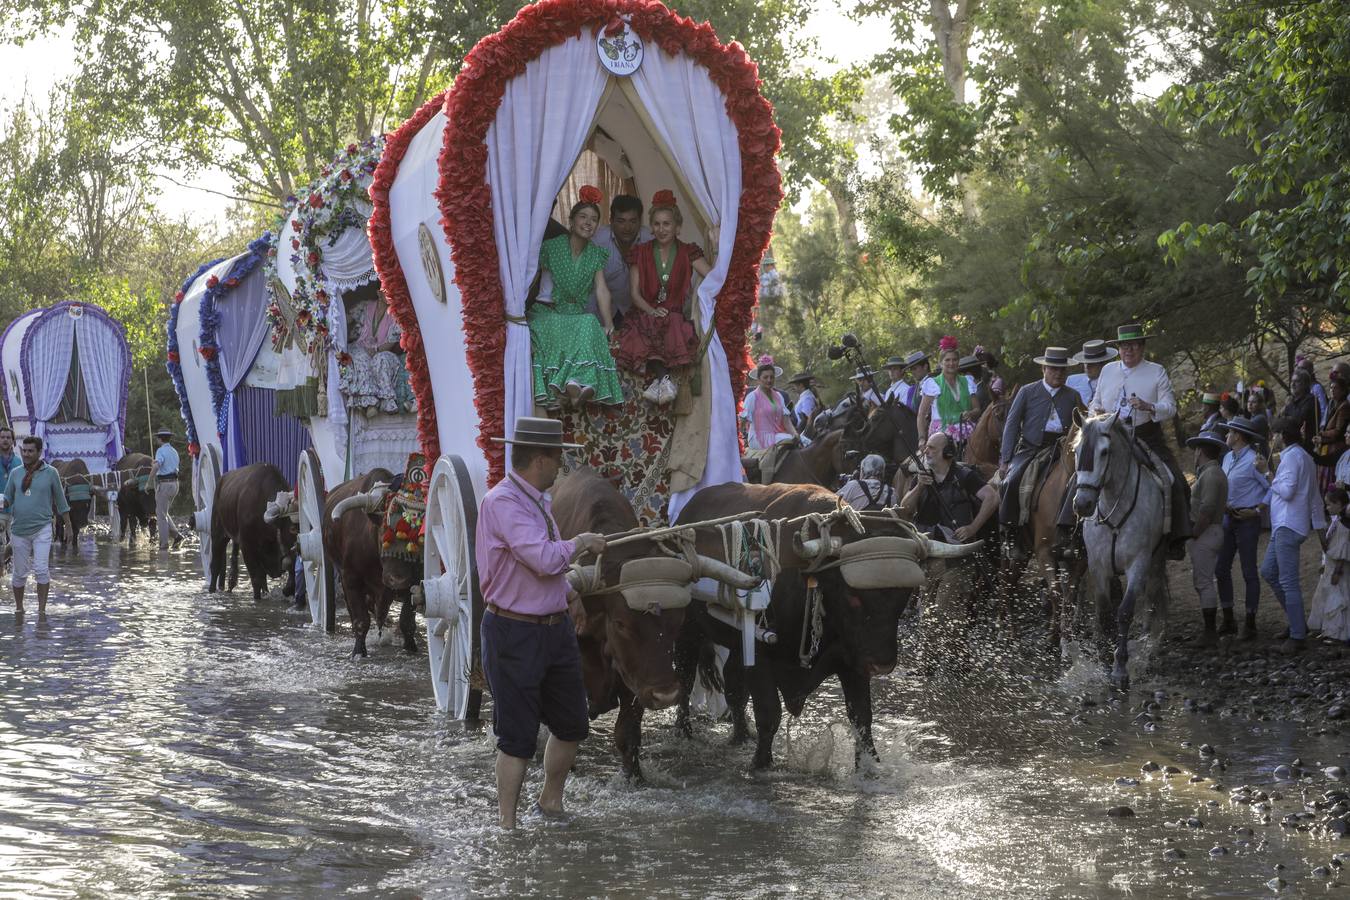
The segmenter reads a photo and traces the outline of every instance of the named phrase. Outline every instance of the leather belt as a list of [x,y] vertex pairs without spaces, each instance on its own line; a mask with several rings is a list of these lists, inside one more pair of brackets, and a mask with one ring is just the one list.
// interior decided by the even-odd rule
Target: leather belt
[[487,611],[505,618],[534,624],[549,625],[557,624],[565,620],[567,613],[561,612],[549,615],[536,615],[520,613],[504,609],[493,604],[486,605]]
[[176,481],[179,477],[178,473],[173,473],[171,474],[159,474],[155,476],[157,481],[163,481],[172,480]]

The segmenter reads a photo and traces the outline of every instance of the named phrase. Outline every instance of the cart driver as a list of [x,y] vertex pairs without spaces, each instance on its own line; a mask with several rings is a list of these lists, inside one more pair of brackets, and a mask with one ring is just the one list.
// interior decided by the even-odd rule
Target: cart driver
[[561,470],[563,448],[578,449],[578,445],[562,443],[562,423],[553,419],[523,417],[517,420],[513,438],[493,438],[510,446],[511,472],[485,495],[479,513],[476,534],[476,557],[485,609],[481,627],[482,666],[493,696],[493,726],[497,739],[496,777],[501,828],[514,830],[519,797],[529,760],[535,755],[539,725],[544,723],[550,731],[544,757],[545,783],[533,811],[546,819],[563,817],[563,788],[580,743],[588,734],[588,707],[574,622],[568,612],[568,589],[565,576],[571,562],[583,552],[600,553],[606,545],[603,536],[585,532],[570,540],[560,540],[548,492]]

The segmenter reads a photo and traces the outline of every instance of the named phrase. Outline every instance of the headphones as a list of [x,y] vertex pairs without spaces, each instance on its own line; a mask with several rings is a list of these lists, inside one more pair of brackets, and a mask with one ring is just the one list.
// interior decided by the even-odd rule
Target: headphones
[[954,445],[950,439],[943,444],[942,457],[945,460],[952,460],[955,458],[956,452]]

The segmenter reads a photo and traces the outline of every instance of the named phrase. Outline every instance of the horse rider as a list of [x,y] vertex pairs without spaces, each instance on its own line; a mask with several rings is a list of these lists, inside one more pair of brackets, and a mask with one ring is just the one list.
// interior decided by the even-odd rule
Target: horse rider
[[[1195,537],[1191,547],[1193,585],[1199,598],[1203,620],[1203,630],[1196,644],[1202,647],[1211,647],[1217,644],[1217,610],[1220,598],[1216,585],[1217,562],[1224,544],[1223,523],[1229,488],[1221,459],[1229,451],[1225,436],[1220,431],[1205,430],[1185,443],[1195,450],[1194,464],[1197,476],[1193,491],[1193,532]],[[1230,594],[1229,604],[1225,609],[1225,625],[1232,625],[1233,617]]]
[[886,464],[884,458],[876,454],[871,454],[863,458],[856,474],[839,492],[840,499],[859,511],[878,510],[895,505],[895,488],[885,481]]
[[1000,453],[1001,500],[999,517],[1012,555],[1022,559],[1028,549],[1020,542],[1020,487],[1027,465],[1042,452],[1051,453],[1040,471],[1048,472],[1058,454],[1058,442],[1073,425],[1073,413],[1081,407],[1079,393],[1066,386],[1067,369],[1072,365],[1068,349],[1061,347],[1047,347],[1043,356],[1034,360],[1041,366],[1043,378],[1040,383],[1028,385],[1017,392],[1005,420]]
[[869,414],[871,410],[882,406],[882,399],[872,386],[875,382],[875,371],[868,366],[857,370],[852,379],[862,397],[865,409]]
[[1134,436],[1141,441],[1156,455],[1171,474],[1171,523],[1168,552],[1170,559],[1184,559],[1186,542],[1190,537],[1189,486],[1175,457],[1165,440],[1162,423],[1176,416],[1177,407],[1168,373],[1163,366],[1145,359],[1146,341],[1150,338],[1141,323],[1120,325],[1115,343],[1121,358],[1103,367],[1090,409],[1095,414],[1118,413],[1122,421],[1132,424]]
[[931,369],[928,353],[920,350],[912,352],[905,357],[891,357],[885,362],[884,366],[890,379],[890,384],[883,399],[899,401],[916,414],[921,396],[921,384],[928,376]]
[[970,376],[976,382],[976,398],[980,410],[987,409],[992,402],[991,381],[1000,361],[982,346],[977,345],[971,355],[960,359],[958,363],[958,373]]
[[1202,408],[1205,419],[1201,428],[1202,432],[1214,432],[1223,421],[1221,406],[1221,399],[1220,394],[1208,391],[1203,393],[1201,398]]
[[800,391],[793,407],[794,424],[799,432],[804,433],[809,430],[823,406],[817,390],[817,381],[810,372],[802,372],[792,376],[788,381],[789,386],[795,387]]
[[1072,362],[1084,366],[1084,371],[1069,376],[1066,382],[1068,386],[1077,391],[1085,407],[1090,407],[1103,366],[1115,359],[1119,354],[1115,348],[1109,346],[1104,340],[1095,339],[1084,342],[1081,352],[1072,356]]
[[781,393],[774,388],[776,378],[782,374],[782,369],[776,366],[771,357],[763,356],[756,370],[758,385],[744,400],[741,417],[748,424],[747,449],[749,456],[759,457],[777,444],[798,439],[800,434],[792,421],[791,411]]
[[923,532],[940,534],[944,540],[965,543],[976,539],[997,511],[999,499],[997,491],[986,483],[975,468],[956,461],[956,449],[949,435],[939,431],[930,437],[923,449],[931,473],[919,472],[914,486],[900,502],[902,514],[913,521]]

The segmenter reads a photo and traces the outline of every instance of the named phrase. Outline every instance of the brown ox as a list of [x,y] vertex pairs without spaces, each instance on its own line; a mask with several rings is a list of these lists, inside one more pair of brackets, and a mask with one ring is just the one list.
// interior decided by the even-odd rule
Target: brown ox
[[121,522],[121,529],[117,538],[119,542],[126,536],[129,547],[135,547],[138,530],[144,527],[152,540],[156,535],[155,500],[153,490],[147,485],[154,460],[148,455],[139,453],[129,453],[122,457],[113,468],[121,480],[117,490],[117,506]]
[[[726,694],[733,716],[733,741],[749,736],[744,712],[747,689],[754,706],[758,737],[754,768],[767,768],[772,762],[772,741],[781,720],[780,694],[793,716],[801,715],[807,697],[832,675],[840,681],[848,717],[856,732],[855,762],[864,751],[877,758],[872,736],[871,678],[891,672],[896,665],[898,620],[914,592],[911,588],[862,590],[848,586],[838,568],[829,568],[810,576],[819,587],[824,617],[816,651],[803,666],[799,648],[812,644],[805,630],[808,593],[806,562],[794,552],[791,541],[794,528],[783,528],[777,552],[782,568],[774,583],[767,613],[768,626],[776,635],[776,642],[756,644],[756,666],[742,667],[740,633],[711,615],[703,602],[692,603],[679,652],[680,670],[686,693],[692,686],[696,661],[705,637],[728,649],[731,655],[726,668]],[[812,513],[829,513],[839,508],[838,496],[824,488],[806,485],[747,485],[723,484],[699,491],[680,513],[676,523],[703,521],[750,511],[767,520],[789,519]],[[699,532],[698,552],[715,557],[722,556],[721,539],[711,529]],[[897,528],[869,526],[868,536],[908,534]],[[841,522],[832,533],[849,541],[856,536]],[[680,710],[681,726],[688,732],[687,703]],[[955,555],[943,545],[934,544],[934,550]]]
[[[287,487],[285,478],[278,468],[268,463],[257,463],[235,469],[225,474],[218,484],[211,508],[210,539],[212,543],[211,570],[207,591],[232,590],[238,579],[238,564],[241,553],[249,576],[255,602],[269,589],[267,579],[286,576],[289,587],[294,577],[293,563],[297,530],[292,519],[281,518],[269,523],[264,517],[268,502]],[[228,586],[226,582],[226,549],[232,543],[234,547]]]
[[[607,592],[576,598],[570,603],[576,626],[591,719],[618,707],[614,741],[627,775],[640,779],[639,755],[643,710],[667,708],[682,699],[681,686],[674,667],[674,646],[684,620],[685,609],[644,612],[631,609],[621,593]],[[553,511],[562,538],[584,533],[615,534],[637,528],[639,524],[631,506],[614,485],[587,467],[568,474],[552,489]],[[601,585],[619,585],[623,563],[654,554],[651,541],[638,541],[605,551],[601,561]]]
[[387,469],[378,468],[362,476],[342,483],[328,494],[322,519],[324,552],[339,573],[354,636],[353,657],[368,657],[366,639],[373,620],[376,624],[378,633],[382,635],[390,609],[396,599],[402,603],[399,624],[406,652],[416,653],[418,648],[415,638],[415,615],[410,589],[421,580],[421,564],[381,555],[381,538],[383,527],[384,498],[394,477]]

